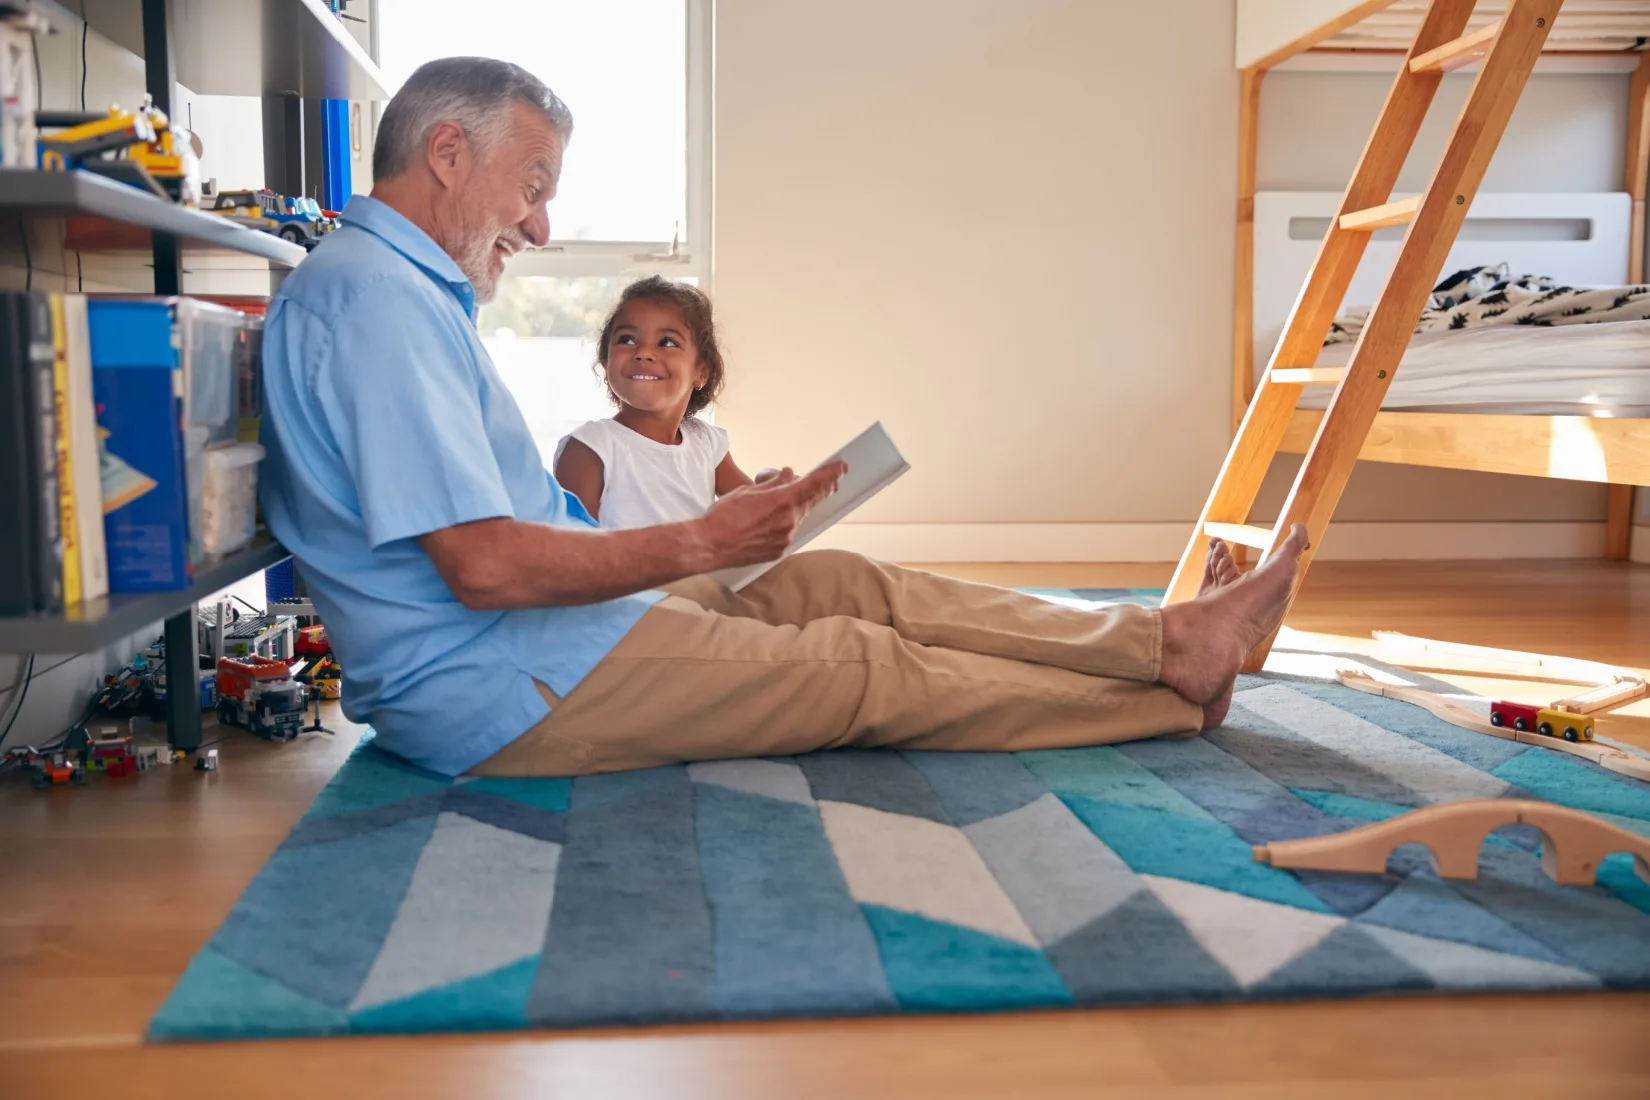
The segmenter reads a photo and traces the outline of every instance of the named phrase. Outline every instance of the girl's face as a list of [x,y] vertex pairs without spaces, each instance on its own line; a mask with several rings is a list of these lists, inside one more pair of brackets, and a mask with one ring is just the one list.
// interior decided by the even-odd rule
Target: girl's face
[[673,306],[656,300],[639,299],[626,304],[616,318],[604,363],[608,385],[624,404],[640,411],[663,414],[674,410],[681,415],[692,392],[707,381],[690,330]]

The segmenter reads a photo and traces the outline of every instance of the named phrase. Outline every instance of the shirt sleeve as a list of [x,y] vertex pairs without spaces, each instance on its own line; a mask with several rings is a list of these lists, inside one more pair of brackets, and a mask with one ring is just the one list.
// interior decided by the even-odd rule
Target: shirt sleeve
[[717,426],[701,422],[696,417],[694,423],[699,423],[704,433],[711,466],[715,470],[729,453],[731,448],[729,436],[725,430]]
[[472,343],[461,325],[467,325],[456,306],[440,301],[437,292],[405,279],[387,278],[365,287],[356,297],[343,323],[333,328],[330,354],[315,378],[316,397],[355,486],[366,532],[373,548],[472,521],[497,517],[514,518],[514,510],[487,434]]

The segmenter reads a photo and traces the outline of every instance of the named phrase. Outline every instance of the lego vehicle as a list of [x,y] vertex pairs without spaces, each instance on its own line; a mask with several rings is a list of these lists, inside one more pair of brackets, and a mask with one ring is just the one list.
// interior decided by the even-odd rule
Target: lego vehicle
[[245,728],[267,739],[290,740],[296,737],[302,724],[306,695],[304,687],[293,678],[289,666],[283,662],[254,656],[244,659],[226,657],[219,659],[217,674],[217,712],[220,722]]
[[299,656],[317,658],[328,656],[331,652],[330,644],[324,625],[298,627],[293,651]]
[[201,192],[198,142],[189,132],[172,125],[168,117],[147,99],[135,113],[113,106],[104,114],[61,111],[39,111],[35,117],[38,128],[50,131],[37,137],[38,166],[45,171],[87,170],[186,205],[198,205]]
[[1569,741],[1594,741],[1594,729],[1591,717],[1584,714],[1553,708],[1541,708],[1538,713],[1538,723],[1535,730],[1543,736],[1560,737]]
[[31,772],[31,785],[34,789],[43,791],[59,785],[83,785],[86,780],[85,772],[77,762],[65,752],[38,753],[32,750],[20,751],[23,761],[23,768]]
[[304,677],[311,689],[319,699],[338,700],[341,694],[341,669],[336,660],[329,653],[322,657],[305,672]]
[[307,249],[312,249],[326,233],[335,228],[335,221],[328,219],[315,200],[301,197],[287,197],[271,195],[276,209],[271,212],[266,206],[266,215],[278,223],[277,235],[293,243],[301,244]]
[[1498,727],[1510,727],[1518,731],[1534,731],[1540,722],[1538,715],[1540,708],[1502,701],[1491,702],[1490,713],[1490,723]]
[[248,228],[274,233],[279,229],[278,223],[264,214],[263,192],[251,190],[216,191],[205,206],[210,212],[224,216]]

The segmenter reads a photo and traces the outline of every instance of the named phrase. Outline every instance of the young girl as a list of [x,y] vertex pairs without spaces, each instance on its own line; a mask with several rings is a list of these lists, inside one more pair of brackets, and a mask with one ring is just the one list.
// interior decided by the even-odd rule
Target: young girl
[[628,286],[602,329],[597,360],[618,413],[611,419],[588,422],[569,435],[557,449],[553,473],[560,484],[577,496],[604,528],[630,528],[700,518],[720,496],[752,482],[731,458],[727,433],[696,418],[718,396],[725,378],[709,297],[692,287],[653,275]]

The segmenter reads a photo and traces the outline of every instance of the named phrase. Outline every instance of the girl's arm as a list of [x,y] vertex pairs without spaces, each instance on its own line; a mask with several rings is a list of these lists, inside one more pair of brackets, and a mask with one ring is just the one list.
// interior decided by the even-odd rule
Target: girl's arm
[[[555,463],[554,474],[558,483],[579,498],[592,518],[599,519],[599,509],[604,481],[604,467],[601,459],[590,447],[576,439],[568,439]],[[720,489],[720,468],[718,474],[718,493]]]
[[752,478],[743,472],[734,460],[730,451],[718,465],[715,472],[715,494],[719,498],[739,488],[753,484]]

